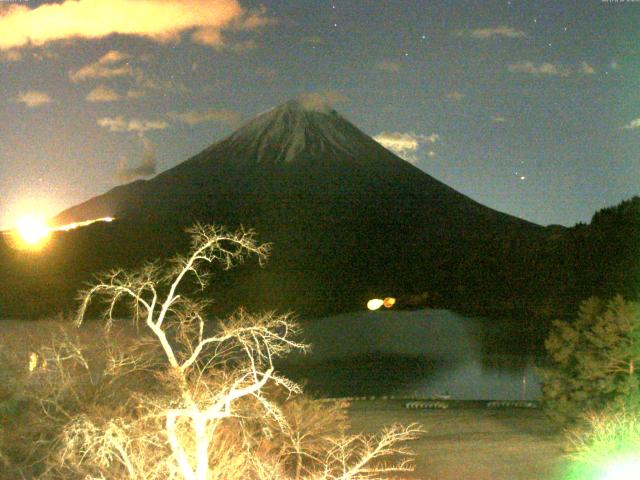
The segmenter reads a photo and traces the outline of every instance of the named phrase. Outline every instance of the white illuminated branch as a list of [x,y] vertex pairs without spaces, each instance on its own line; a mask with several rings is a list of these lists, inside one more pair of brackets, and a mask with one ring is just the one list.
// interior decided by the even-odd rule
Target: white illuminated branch
[[[282,435],[290,441],[289,453],[266,459],[249,453],[248,461],[257,480],[294,478],[298,480],[356,480],[386,478],[390,473],[410,470],[409,452],[396,444],[415,438],[420,431],[416,425],[390,427],[377,437],[338,435],[324,437],[314,445],[303,447],[304,435],[289,424],[279,407],[263,394],[267,383],[278,385],[289,394],[301,392],[299,386],[275,373],[273,360],[295,349],[306,350],[308,346],[296,340],[300,328],[286,315],[268,314],[253,316],[241,309],[218,325],[213,334],[206,335],[205,312],[209,302],[186,298],[178,291],[188,277],[204,289],[209,278],[203,268],[214,261],[227,269],[254,254],[262,264],[268,254],[270,245],[257,245],[254,232],[243,230],[231,233],[219,227],[196,225],[190,232],[193,238],[191,255],[176,257],[169,268],[163,268],[157,263],[150,263],[133,272],[116,270],[100,277],[98,283],[82,293],[77,322],[82,323],[93,297],[101,297],[108,305],[104,313],[107,329],[112,325],[117,305],[124,300],[130,301],[134,322],[144,322],[159,342],[169,368],[169,377],[177,392],[176,398],[166,403],[146,400],[163,420],[166,437],[173,459],[168,478],[183,478],[187,480],[208,480],[219,477],[218,465],[210,465],[212,442],[216,429],[223,419],[239,415],[240,399],[253,398],[261,408],[258,418],[266,425],[268,419],[275,421]],[[96,452],[112,452],[107,454],[96,453],[101,463],[105,457],[117,459],[131,479],[147,478],[136,469],[137,460],[126,449],[127,426],[109,422],[111,435],[103,435],[95,447]],[[92,449],[85,433],[95,427],[80,421],[73,438],[83,438],[84,452]],[[120,367],[134,369],[143,367],[140,360],[114,359]],[[285,461],[288,455],[297,458],[294,477],[286,473]],[[389,463],[379,462],[390,457],[400,460]]]
[[[184,299],[177,291],[183,281],[189,274],[204,288],[207,283],[207,276],[202,267],[206,264],[219,261],[226,270],[253,253],[262,263],[267,257],[269,246],[256,244],[254,232],[242,230],[235,233],[230,233],[218,227],[197,225],[189,232],[193,235],[192,254],[174,259],[172,268],[165,272],[156,264],[149,264],[132,274],[118,269],[100,278],[100,282],[82,294],[82,302],[77,319],[78,325],[82,322],[91,299],[98,295],[106,299],[108,306],[105,313],[108,328],[113,320],[114,309],[120,300],[127,298],[133,301],[134,322],[143,321],[159,341],[178,382],[183,397],[181,406],[166,411],[166,428],[170,446],[184,478],[188,480],[206,480],[209,471],[208,458],[209,442],[218,420],[232,415],[232,403],[248,394],[256,397],[266,408],[267,413],[277,417],[280,413],[261,394],[261,389],[271,380],[294,392],[300,391],[298,386],[274,374],[273,358],[294,349],[306,349],[306,345],[292,339],[298,332],[297,326],[286,316],[265,315],[257,318],[240,311],[228,321],[220,324],[218,335],[206,337],[203,311],[207,302]],[[189,383],[192,368],[207,368],[197,364],[205,350],[229,352],[234,349],[244,353],[248,365],[223,392],[202,392],[198,384],[193,389]],[[182,419],[189,419],[196,437],[195,469],[189,462],[189,456],[177,433],[177,422]],[[167,337],[167,328],[177,328],[174,344]],[[164,283],[168,284],[168,292],[162,297],[161,290]]]

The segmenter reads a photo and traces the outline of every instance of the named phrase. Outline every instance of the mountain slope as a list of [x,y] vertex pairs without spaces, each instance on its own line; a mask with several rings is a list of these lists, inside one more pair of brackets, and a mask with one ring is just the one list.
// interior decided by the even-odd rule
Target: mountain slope
[[163,215],[175,210],[199,206],[212,200],[220,201],[232,194],[244,198],[249,202],[257,196],[262,204],[268,198],[315,194],[321,197],[352,196],[357,200],[363,195],[387,199],[396,203],[404,202],[406,196],[432,200],[427,210],[446,210],[449,206],[465,209],[479,221],[485,221],[534,226],[521,220],[488,209],[434,179],[387,150],[332,110],[325,111],[309,110],[300,101],[290,101],[261,115],[224,140],[213,145],[194,157],[148,181],[140,181],[117,187],[109,192],[63,212],[55,219],[58,224],[109,215],[123,217],[144,213],[157,214],[159,208]]
[[[274,251],[266,270],[249,266],[239,270],[217,289],[216,296],[251,307],[292,309],[311,314],[360,308],[368,297],[388,294],[400,296],[426,292],[430,302],[440,305],[490,304],[500,297],[511,303],[515,294],[524,296],[531,288],[530,264],[525,252],[548,235],[546,229],[480,205],[394,155],[329,108],[292,101],[258,116],[233,134],[186,161],[152,179],[124,185],[63,212],[54,219],[60,224],[113,215],[119,220],[107,226],[95,226],[61,236],[56,264],[46,266],[47,274],[70,292],[93,272],[117,265],[131,267],[141,260],[169,256],[187,246],[182,230],[195,221],[256,228],[262,240],[274,242]],[[34,276],[34,292],[43,293]]]

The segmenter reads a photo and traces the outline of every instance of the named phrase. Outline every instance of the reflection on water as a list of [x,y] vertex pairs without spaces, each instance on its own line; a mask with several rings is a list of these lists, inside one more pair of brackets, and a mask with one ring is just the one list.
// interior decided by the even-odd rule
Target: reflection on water
[[308,390],[325,395],[415,395],[423,397],[446,395],[460,399],[517,399],[532,400],[540,398],[540,382],[533,368],[537,358],[527,354],[488,354],[482,339],[491,338],[491,323],[481,319],[466,318],[446,310],[424,310],[411,312],[365,312],[317,319],[304,325],[305,339],[313,345],[312,353],[303,358],[297,356],[284,367],[287,373],[298,380],[306,380]]
[[429,396],[443,391],[451,394],[452,398],[471,399],[535,400],[539,398],[541,393],[539,380],[534,370],[534,358],[523,359],[511,354],[514,363],[523,363],[522,368],[504,369],[489,369],[483,366],[478,358],[471,358],[457,365],[440,371],[432,378],[424,378],[412,386],[414,390],[420,396]]

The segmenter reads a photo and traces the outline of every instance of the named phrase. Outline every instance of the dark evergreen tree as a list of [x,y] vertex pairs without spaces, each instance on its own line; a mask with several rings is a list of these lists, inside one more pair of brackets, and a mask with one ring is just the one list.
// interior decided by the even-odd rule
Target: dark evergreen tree
[[619,295],[607,302],[593,296],[581,304],[577,319],[571,322],[555,321],[545,345],[551,364],[542,370],[543,382],[543,403],[549,414],[561,423],[573,423],[588,411],[600,411],[606,408],[617,408],[635,402],[638,398],[640,359],[640,304],[626,300]]

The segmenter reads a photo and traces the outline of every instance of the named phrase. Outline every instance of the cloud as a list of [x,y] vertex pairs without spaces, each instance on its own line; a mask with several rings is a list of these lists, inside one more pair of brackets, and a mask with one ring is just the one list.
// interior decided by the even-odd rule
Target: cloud
[[56,60],[60,58],[60,54],[54,51],[53,51],[47,49],[43,48],[38,51],[34,51],[32,54],[33,58],[38,61],[51,60]]
[[631,130],[640,128],[640,118],[639,118],[632,120],[630,123],[622,127],[624,129]]
[[143,157],[140,164],[134,167],[129,167],[127,159],[123,158],[119,163],[116,174],[119,180],[123,182],[129,182],[139,178],[149,177],[155,174],[157,170],[157,162],[155,150],[152,144],[145,136],[141,137],[144,149]]
[[16,49],[9,49],[11,50],[0,51],[0,61],[7,62],[16,62],[21,61],[23,57],[21,51]]
[[207,122],[218,122],[230,125],[237,125],[240,120],[240,114],[234,111],[221,109],[212,109],[204,111],[170,112],[166,115],[173,120],[190,125],[194,125]]
[[75,83],[91,79],[102,79],[127,76],[134,76],[135,73],[133,67],[128,63],[121,63],[131,58],[128,54],[114,50],[111,50],[105,54],[98,60],[75,71],[69,72],[69,78]]
[[589,64],[585,61],[582,61],[580,65],[580,70],[583,74],[590,75],[595,74],[596,72],[594,68]]
[[167,80],[159,78],[155,76],[150,76],[141,69],[136,67],[134,70],[134,80],[135,86],[129,93],[130,98],[139,98],[153,92],[160,92],[165,93],[169,92],[174,93],[189,93],[190,91],[188,87],[183,83],[172,80]]
[[132,56],[127,53],[115,50],[111,50],[103,55],[98,61],[98,63],[103,64],[109,64],[118,63],[124,60],[130,59]]
[[[425,145],[431,145],[435,143],[440,139],[439,135],[434,133],[427,135],[417,134],[413,132],[382,132],[372,138],[392,152],[413,164],[417,163],[419,159],[417,155],[418,151]],[[432,150],[426,153],[431,157],[435,157],[435,152]]]
[[117,78],[126,78],[131,83],[130,88],[126,95],[127,98],[141,98],[152,92],[188,92],[188,88],[184,85],[171,80],[165,80],[149,76],[141,68],[132,66],[132,61],[148,61],[150,57],[143,55],[135,57],[127,53],[111,50],[96,61],[69,73],[69,78],[75,83],[98,79],[105,80]]
[[527,61],[525,62],[520,62],[508,65],[508,70],[513,73],[525,73],[535,75],[545,75],[567,77],[573,73],[571,69],[568,67],[545,62],[537,65],[531,62]]
[[485,28],[466,30],[459,30],[455,32],[459,36],[467,36],[479,39],[489,39],[494,37],[517,38],[527,37],[524,31],[516,29],[512,27],[502,26],[492,28]]
[[48,94],[44,92],[32,90],[27,91],[19,93],[17,101],[19,103],[24,103],[27,107],[32,108],[44,105],[52,102],[52,100]]
[[98,119],[97,124],[102,127],[106,128],[113,132],[136,132],[140,134],[153,130],[162,130],[169,127],[169,123],[163,120],[125,119],[121,116],[111,118],[106,117]]
[[297,99],[306,110],[326,113],[330,111],[336,104],[349,102],[349,98],[340,92],[332,90],[327,90],[329,91],[307,93],[299,95]]
[[444,95],[445,100],[447,100],[455,102],[459,102],[466,96],[465,94],[458,91],[453,91]]
[[[236,5],[239,9],[231,19],[225,25],[218,25],[204,26],[197,29],[191,34],[191,38],[195,43],[219,48],[224,47],[236,52],[243,52],[250,49],[257,48],[254,40],[248,40],[229,43],[225,41],[222,32],[223,29],[231,31],[252,31],[277,23],[276,19],[267,16],[266,7],[262,6],[256,10],[249,12],[244,11],[237,3],[236,0],[214,0],[220,3]],[[212,7],[210,0],[187,0],[191,3],[202,4],[203,8]]]
[[278,23],[275,18],[267,16],[267,10],[265,6],[260,6],[257,10],[249,12],[235,19],[232,23],[230,27],[233,30],[248,31],[256,30],[271,25]]
[[53,41],[75,39],[101,39],[113,34],[137,36],[159,42],[178,41],[182,33],[190,31],[192,40],[208,45],[218,46],[223,44],[222,29],[253,30],[275,22],[265,16],[264,8],[249,13],[243,9],[237,0],[65,0],[60,3],[45,3],[35,8],[20,4],[12,4],[1,10],[0,19],[0,50],[31,45],[39,46]]
[[109,88],[102,85],[95,88],[87,95],[86,100],[90,102],[110,102],[119,100],[122,98],[120,94]]
[[389,72],[396,73],[400,71],[401,69],[401,65],[397,62],[396,62],[389,60],[383,60],[375,65],[375,68],[379,70]]
[[214,46],[220,46],[224,43],[222,34],[219,29],[213,28],[203,28],[198,30],[192,34],[192,40],[196,43],[203,45]]

